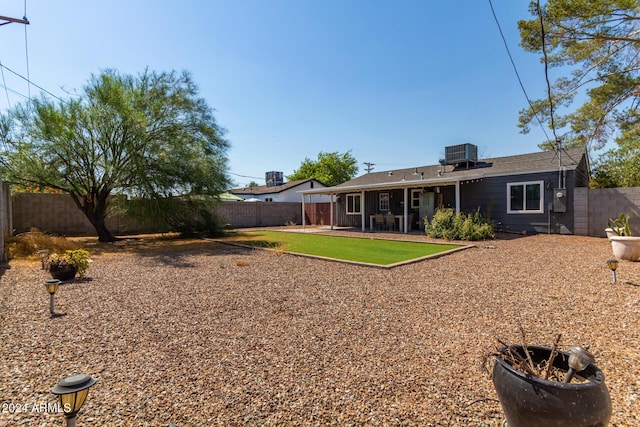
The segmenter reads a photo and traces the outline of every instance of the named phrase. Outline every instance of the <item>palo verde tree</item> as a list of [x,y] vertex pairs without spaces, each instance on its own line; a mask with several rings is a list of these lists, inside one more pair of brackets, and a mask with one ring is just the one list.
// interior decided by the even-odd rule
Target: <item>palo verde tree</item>
[[[530,11],[535,18],[518,22],[522,46],[529,51],[540,53],[549,70],[553,68],[559,69],[562,76],[551,82],[548,93],[541,99],[532,102],[530,107],[520,112],[520,125],[524,133],[528,132],[531,122],[545,121],[558,131],[558,138],[565,147],[583,145],[590,149],[599,149],[609,142],[629,139],[638,133],[638,106],[640,102],[640,8],[637,0],[548,0],[541,5],[539,0],[530,3]],[[542,146],[555,148],[559,141],[546,141]],[[583,104],[577,108],[569,108],[576,99]]]
[[301,164],[300,168],[294,171],[292,175],[286,177],[290,181],[304,179],[314,178],[328,186],[334,186],[347,181],[355,176],[358,171],[357,161],[353,156],[350,150],[344,153],[332,152],[330,153],[320,152],[316,161],[306,158]]
[[158,222],[171,225],[172,220],[184,213],[184,202],[190,200],[202,200],[203,196],[214,197],[228,187],[227,157],[228,142],[222,138],[224,131],[217,125],[211,109],[203,99],[198,97],[198,91],[189,73],[164,72],[158,73],[146,70],[138,75],[122,75],[112,69],[91,76],[80,97],[55,102],[43,97],[14,108],[0,119],[0,165],[3,178],[7,182],[28,186],[46,186],[69,194],[94,227],[100,241],[114,241],[114,237],[105,224],[110,196],[116,194],[152,201],[146,212],[153,212]]

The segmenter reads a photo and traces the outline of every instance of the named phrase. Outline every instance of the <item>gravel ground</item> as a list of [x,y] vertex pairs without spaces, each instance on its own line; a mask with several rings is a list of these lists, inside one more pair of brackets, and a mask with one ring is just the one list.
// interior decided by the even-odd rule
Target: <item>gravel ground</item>
[[[563,333],[562,346],[590,344],[611,393],[613,409],[611,426],[640,426],[640,263],[621,261],[615,285],[604,261],[613,257],[607,239],[572,236],[538,235],[477,243],[476,247],[447,256],[387,270],[204,242],[192,246],[151,247],[144,251],[126,251],[126,241],[110,251],[94,249],[87,279],[62,285],[56,296],[56,311],[67,315],[50,320],[47,294],[42,283],[49,278],[37,261],[13,261],[0,279],[0,426],[60,426],[64,416],[45,407],[57,403],[50,391],[59,378],[83,371],[97,379],[78,418],[79,426],[143,426],[284,425],[348,425],[498,426],[504,417],[489,375],[481,370],[482,357],[496,348],[496,336],[507,342],[522,343],[519,325],[528,333],[527,344],[551,345],[557,333]],[[428,241],[424,236],[395,236]]]

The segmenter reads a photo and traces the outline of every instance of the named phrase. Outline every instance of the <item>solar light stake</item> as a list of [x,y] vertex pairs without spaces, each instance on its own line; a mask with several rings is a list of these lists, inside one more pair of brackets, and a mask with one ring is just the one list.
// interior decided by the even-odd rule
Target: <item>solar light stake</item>
[[62,281],[55,279],[51,279],[53,280],[47,280],[44,284],[46,288],[50,295],[50,313],[51,317],[55,317],[54,308],[54,295],[58,288],[61,282]]
[[618,266],[618,262],[616,259],[612,259],[607,261],[607,265],[608,267],[612,272],[613,283],[616,283],[617,279],[616,276],[616,270]]
[[89,388],[96,383],[96,379],[84,374],[78,374],[60,380],[56,386],[52,389],[52,393],[59,396],[66,419],[66,427],[76,427],[76,415],[80,410],[88,394]]

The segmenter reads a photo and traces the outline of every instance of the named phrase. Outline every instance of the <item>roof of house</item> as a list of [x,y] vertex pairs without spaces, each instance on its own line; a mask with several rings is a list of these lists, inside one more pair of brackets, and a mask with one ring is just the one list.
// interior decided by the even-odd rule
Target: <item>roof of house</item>
[[[543,151],[534,153],[477,160],[479,161],[474,164],[445,165],[432,165],[367,173],[332,188],[334,192],[338,190],[354,190],[360,188],[385,188],[406,187],[420,183],[433,184],[477,179],[494,176],[501,176],[553,171],[562,166],[568,170],[574,170],[586,154],[584,146],[577,148],[563,149],[560,158],[555,151]],[[322,189],[301,191],[301,193],[321,193]]]
[[219,195],[219,200],[224,201],[241,201],[244,200],[240,197],[232,194],[228,192],[224,192]]
[[265,186],[267,185],[238,188],[229,190],[230,193],[238,195],[260,195],[278,193],[298,186],[308,182],[313,181],[319,184],[324,187],[324,184],[317,180],[313,178],[309,178],[307,179],[290,181],[277,186]]

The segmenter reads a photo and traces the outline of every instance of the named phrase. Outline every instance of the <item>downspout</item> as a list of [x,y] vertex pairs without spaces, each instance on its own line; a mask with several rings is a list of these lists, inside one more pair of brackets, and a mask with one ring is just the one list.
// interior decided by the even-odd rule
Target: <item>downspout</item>
[[460,180],[458,180],[457,182],[456,180],[455,191],[455,198],[456,210],[455,208],[456,213],[459,213],[460,211]]
[[558,145],[557,151],[558,157],[558,188],[564,188],[562,184],[562,149],[560,145],[560,141],[559,140],[557,141]]

